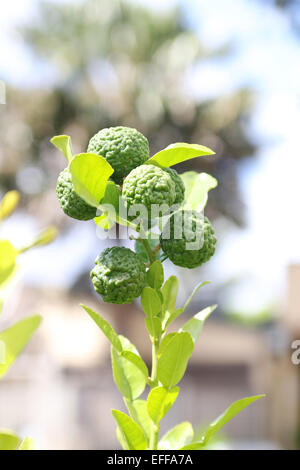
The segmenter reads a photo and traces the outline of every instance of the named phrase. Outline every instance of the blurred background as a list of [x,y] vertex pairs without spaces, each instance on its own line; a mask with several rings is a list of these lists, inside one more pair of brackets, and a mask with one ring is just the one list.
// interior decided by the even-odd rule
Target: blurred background
[[68,218],[60,209],[55,192],[56,178],[65,165],[64,158],[48,143],[52,135],[64,133],[71,136],[75,153],[85,151],[90,137],[103,127],[122,125],[135,127],[149,138],[151,154],[174,142],[183,141],[207,145],[216,151],[215,157],[195,159],[175,167],[180,172],[192,169],[207,172],[218,178],[219,187],[210,192],[206,213],[213,221],[218,239],[216,255],[207,265],[190,272],[166,263],[166,276],[175,273],[181,280],[179,303],[183,303],[200,280],[212,280],[195,297],[186,315],[194,314],[207,305],[218,303],[218,309],[206,324],[182,385],[182,391],[171,413],[163,421],[163,430],[187,418],[199,430],[225,409],[232,401],[251,394],[266,393],[267,397],[253,405],[232,421],[213,444],[214,448],[255,449],[300,448],[300,366],[292,363],[292,341],[300,338],[300,253],[299,186],[300,72],[300,2],[296,0],[152,0],[151,6],[144,0],[40,0],[13,0],[0,7],[0,78],[6,87],[6,104],[0,104],[0,195],[11,189],[19,189],[22,198],[19,210],[1,226],[1,238],[10,238],[16,246],[24,246],[39,229],[54,223],[61,233],[53,244],[22,255],[18,277],[0,319],[3,328],[15,320],[36,312],[43,316],[43,325],[0,386],[0,425],[35,437],[39,449],[109,449],[118,447],[110,408],[125,408],[113,383],[107,341],[79,306],[81,301],[111,320],[118,331],[137,343],[141,354],[150,362],[150,349],[139,304],[112,307],[102,303],[91,287],[89,273],[95,258],[104,247],[115,244],[113,240],[98,240],[94,221],[82,223]]

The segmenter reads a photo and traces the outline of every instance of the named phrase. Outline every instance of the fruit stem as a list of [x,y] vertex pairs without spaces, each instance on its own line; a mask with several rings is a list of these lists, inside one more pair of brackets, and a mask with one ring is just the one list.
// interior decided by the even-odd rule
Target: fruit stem
[[150,262],[150,266],[156,259],[156,258],[152,251],[151,247],[148,240],[143,238],[140,238],[139,240],[143,245],[147,253]]

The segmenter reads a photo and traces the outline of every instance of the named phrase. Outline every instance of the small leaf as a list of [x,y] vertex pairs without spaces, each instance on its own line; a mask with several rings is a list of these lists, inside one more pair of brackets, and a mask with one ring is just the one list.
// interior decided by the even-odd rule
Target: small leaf
[[0,428],[0,450],[15,450],[17,449],[20,442],[20,438],[12,432],[8,430],[1,430]]
[[126,440],[123,434],[118,426],[117,425],[116,432],[116,436],[120,444],[124,451],[125,450],[130,450]]
[[177,318],[183,313],[184,309],[182,308],[178,309],[177,309],[171,313],[168,310],[166,313],[164,319],[163,328],[164,330]]
[[217,180],[210,175],[205,173],[198,173],[193,171],[189,171],[180,175],[184,183],[185,187],[185,199],[184,208],[192,210],[202,211],[205,207],[207,202],[208,196],[209,191],[217,186]]
[[69,136],[65,135],[57,135],[59,136],[55,136],[49,141],[58,149],[59,149],[68,161],[69,162],[72,160],[73,154],[72,150],[71,139]]
[[18,355],[26,345],[32,335],[39,325],[41,321],[41,317],[36,315],[25,319],[18,322],[16,324],[0,333],[0,344],[4,344],[5,361],[4,364],[0,364],[0,378],[6,373]]
[[165,283],[162,288],[162,293],[164,300],[163,307],[164,311],[168,311],[167,310],[171,313],[175,311],[175,305],[177,297],[179,284],[177,279],[176,276],[171,276]]
[[132,351],[124,350],[121,352],[122,356],[133,364],[143,373],[146,379],[149,377],[149,372],[147,367],[145,363],[142,358],[133,352]]
[[192,425],[188,422],[182,422],[174,427],[163,436],[159,443],[159,450],[177,450],[188,444],[193,438],[194,433]]
[[15,262],[17,254],[17,252],[10,242],[7,240],[0,240],[0,285],[2,284],[10,277],[13,272],[15,268]]
[[129,416],[122,412],[117,410],[112,410],[113,417],[116,421],[119,428],[128,446],[129,450],[147,450],[147,442],[144,434],[140,426],[129,417]]
[[162,306],[160,298],[157,292],[151,287],[145,287],[142,292],[141,299],[141,301],[142,307],[146,315],[151,318],[158,315],[161,311]]
[[170,339],[168,339],[169,335],[165,337],[161,344],[158,355],[158,379],[165,387],[170,388],[176,385],[180,381],[184,374],[186,369],[188,360],[193,351],[193,341],[189,333],[184,332],[174,333]]
[[201,440],[202,446],[206,445],[206,444],[224,425],[245,408],[257,400],[266,396],[262,394],[257,396],[247,397],[239,400],[235,402],[231,405],[215,420],[211,423],[202,436]]
[[151,433],[153,427],[153,423],[148,413],[147,408],[147,404],[146,400],[138,399],[131,401],[124,397],[124,401],[132,419],[139,424],[148,440],[149,442]]
[[151,163],[155,162],[164,167],[169,167],[175,165],[179,163],[196,157],[215,154],[215,152],[208,148],[204,146],[196,144],[189,144],[179,142],[181,143],[175,143],[168,146],[164,149],[160,151],[150,158],[147,163],[151,164]]
[[117,334],[111,325],[98,314],[91,309],[82,304],[80,304],[81,306],[89,315],[94,321],[97,325],[102,331],[107,338],[115,349],[120,352],[122,352],[122,345],[118,335]]
[[177,398],[179,391],[179,387],[174,387],[170,389],[167,389],[163,387],[154,387],[150,392],[148,396],[147,403],[147,407],[148,413],[155,425],[157,425],[166,414],[167,414]]
[[152,264],[147,272],[147,281],[150,287],[154,288],[155,290],[159,290],[161,287],[164,281],[164,273],[162,263],[158,260],[157,260]]
[[82,153],[74,156],[69,165],[69,170],[72,176],[72,180],[75,191],[86,203],[97,208],[98,208],[100,202],[105,194],[107,182],[109,178],[113,173],[113,169],[107,161],[102,157],[93,153]]
[[[112,346],[111,352],[113,373],[114,380],[120,391],[124,396],[132,401],[140,396],[144,391],[146,384],[146,378],[143,372],[133,363],[124,357]],[[132,352],[138,356],[139,354],[134,345],[126,338],[120,335],[119,338],[122,345],[122,350]]]
[[108,181],[106,187],[104,196],[98,209],[103,210],[103,214],[95,218],[94,220],[97,225],[107,230],[111,228],[115,223],[117,219],[117,214],[119,214],[119,203],[121,202],[120,191],[119,187],[112,181]]
[[43,246],[44,246],[52,242],[56,238],[58,234],[58,229],[54,226],[50,226],[44,230],[39,234],[37,236],[34,241],[18,250],[19,254],[26,251],[34,247]]
[[188,299],[187,300],[183,308],[183,310],[184,312],[192,300],[194,296],[198,291],[200,288],[209,283],[211,282],[209,281],[204,281],[200,283],[199,283],[194,289],[192,293]]
[[150,335],[152,340],[159,337],[161,335],[162,329],[162,323],[161,318],[157,317],[147,317],[145,320],[145,324],[148,331]]
[[8,217],[13,213],[17,206],[19,202],[20,196],[18,191],[12,190],[13,191],[8,191],[4,196],[0,203],[0,221]]
[[216,309],[217,305],[213,305],[211,306],[206,308],[198,313],[186,322],[180,330],[180,331],[184,331],[188,332],[191,336],[193,340],[194,344],[195,344],[199,337],[203,327],[204,323],[214,310]]
[[22,442],[20,445],[19,450],[34,450],[35,446],[34,438],[26,437]]

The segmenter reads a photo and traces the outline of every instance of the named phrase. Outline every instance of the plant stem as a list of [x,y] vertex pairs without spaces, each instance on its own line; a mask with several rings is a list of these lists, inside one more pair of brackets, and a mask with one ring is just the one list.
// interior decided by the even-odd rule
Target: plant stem
[[143,245],[148,255],[150,263],[151,265],[156,259],[156,258],[152,251],[151,247],[148,240],[143,238],[140,238],[139,240]]

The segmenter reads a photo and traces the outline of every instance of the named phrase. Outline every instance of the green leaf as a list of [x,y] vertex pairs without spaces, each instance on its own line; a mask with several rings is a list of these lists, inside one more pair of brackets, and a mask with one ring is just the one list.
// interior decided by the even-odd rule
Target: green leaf
[[177,297],[179,284],[177,279],[176,276],[171,276],[165,283],[162,288],[162,293],[164,301],[163,305],[163,309],[164,311],[168,311],[171,313],[175,311],[175,305]]
[[161,318],[157,317],[147,317],[145,320],[145,324],[148,331],[150,335],[152,340],[159,337],[161,335],[162,329],[162,323]]
[[20,196],[18,191],[12,190],[13,191],[8,191],[4,196],[0,203],[0,221],[8,217],[13,213],[17,206],[19,202]]
[[258,395],[241,399],[235,402],[231,405],[217,418],[213,421],[205,431],[200,441],[202,444],[202,446],[206,445],[209,440],[229,421],[240,412],[245,408],[257,400],[266,396],[263,394]]
[[105,194],[107,182],[109,178],[113,173],[113,169],[107,161],[102,157],[93,153],[81,153],[74,157],[69,164],[69,170],[72,176],[72,180],[75,191],[86,203],[97,208],[98,208],[100,202]]
[[119,187],[112,181],[108,181],[106,187],[104,196],[101,201],[99,209],[103,210],[103,214],[95,218],[94,219],[95,223],[100,226],[104,229],[108,230],[114,225],[117,220],[117,214],[119,214],[119,204],[121,200],[120,195],[121,195]]
[[175,165],[179,163],[196,157],[215,154],[215,152],[208,148],[204,146],[196,144],[179,143],[175,143],[168,146],[164,149],[160,151],[150,158],[146,163],[150,163],[156,162],[161,166],[166,168]]
[[146,400],[139,399],[132,401],[124,397],[124,400],[128,410],[132,419],[139,424],[148,440],[149,442],[153,425],[152,421],[148,413],[147,408],[147,404]]
[[1,430],[0,428],[0,450],[15,450],[17,449],[20,442],[20,438],[12,432],[8,430]]
[[117,410],[112,410],[113,416],[123,436],[123,437],[127,444],[129,450],[147,450],[147,443],[146,438],[140,426],[129,417],[129,416],[122,412]]
[[117,425],[116,432],[116,436],[120,444],[124,451],[125,450],[130,450],[126,440],[121,431],[119,427]]
[[194,289],[192,293],[188,299],[187,300],[183,308],[183,310],[184,312],[192,300],[194,296],[198,291],[200,288],[209,283],[211,282],[209,281],[204,281],[200,283],[199,283]]
[[52,242],[56,238],[58,234],[58,229],[54,226],[49,226],[44,230],[40,233],[37,236],[31,243],[25,246],[18,250],[18,254],[26,251],[34,247],[43,246],[44,246]]
[[208,197],[208,192],[212,189],[216,187],[218,183],[216,179],[210,175],[205,173],[198,173],[193,171],[189,171],[180,175],[184,183],[185,187],[185,199],[184,208],[192,210],[202,211],[206,205]]
[[98,314],[91,309],[86,306],[82,304],[80,304],[81,306],[88,314],[102,331],[107,338],[115,349],[120,352],[122,352],[122,345],[118,335],[117,334],[111,325]]
[[184,374],[186,369],[188,360],[193,351],[193,341],[189,333],[185,332],[180,332],[172,335],[172,338],[168,339],[169,335],[166,336],[162,342],[158,354],[158,379],[165,387],[170,388],[174,386],[180,381]]
[[[112,360],[112,365],[114,380],[120,391],[124,396],[132,401],[140,396],[144,391],[146,384],[146,378],[143,372],[133,363],[124,357],[112,346],[111,352]],[[130,351],[138,355],[140,355],[133,344],[126,338],[120,335],[119,338],[122,345],[122,350]]]
[[189,443],[193,438],[194,433],[192,425],[188,422],[182,422],[174,427],[163,436],[159,443],[159,450],[177,450],[181,448],[185,445]]
[[3,283],[10,277],[14,270],[16,257],[18,253],[12,245],[8,240],[0,240],[0,285]]
[[128,350],[123,350],[121,354],[122,354],[122,356],[133,364],[142,372],[146,379],[149,377],[149,372],[147,367],[145,363],[141,357],[133,352]]
[[195,344],[199,337],[203,327],[204,323],[214,310],[216,309],[217,305],[213,305],[206,308],[198,313],[186,322],[180,330],[180,331],[184,331],[188,332],[191,336],[193,340],[194,344]]
[[73,154],[72,150],[71,139],[69,136],[65,135],[57,135],[59,136],[55,136],[49,141],[58,149],[59,149],[68,161],[69,162],[72,160]]
[[[148,254],[143,244],[138,240],[135,241],[135,246],[134,248],[136,253],[142,258],[145,263],[147,263],[150,261],[148,255]],[[148,232],[146,239],[147,237],[149,243],[152,250],[153,251],[159,243],[159,234],[151,232]],[[156,258],[160,260],[163,254],[161,248],[157,254],[156,252]]]
[[167,414],[177,398],[179,391],[179,387],[174,387],[170,389],[167,389],[163,387],[154,387],[150,392],[148,396],[147,403],[147,407],[148,413],[154,423],[154,424],[158,425],[162,418]]
[[27,437],[22,441],[22,442],[19,447],[19,450],[34,450],[35,446],[35,442],[33,438]]
[[154,288],[155,290],[159,290],[161,287],[164,281],[164,273],[162,263],[158,260],[157,260],[152,264],[147,272],[147,281],[150,287]]
[[25,319],[18,322],[16,324],[0,333],[0,344],[4,344],[5,360],[4,364],[0,364],[0,378],[6,373],[18,355],[26,345],[32,335],[39,325],[41,321],[41,317],[36,315]]
[[160,297],[156,291],[151,287],[145,287],[142,292],[141,299],[141,301],[142,307],[146,315],[151,318],[160,314],[162,306]]

